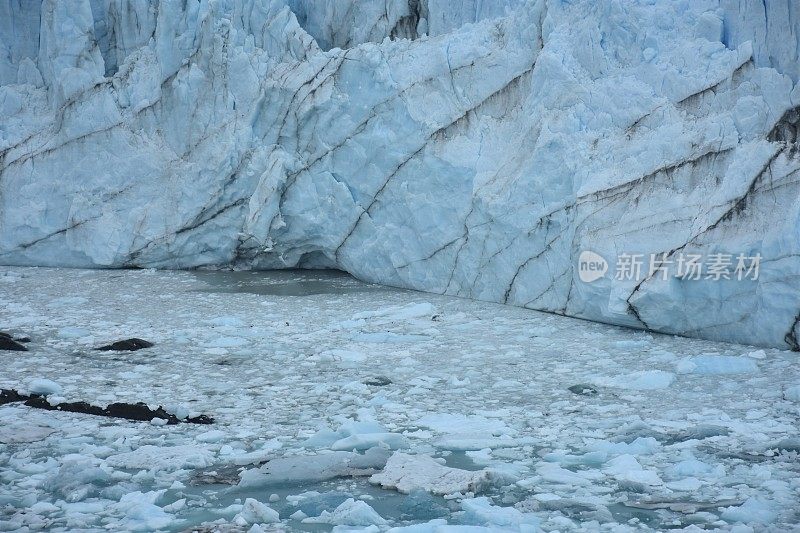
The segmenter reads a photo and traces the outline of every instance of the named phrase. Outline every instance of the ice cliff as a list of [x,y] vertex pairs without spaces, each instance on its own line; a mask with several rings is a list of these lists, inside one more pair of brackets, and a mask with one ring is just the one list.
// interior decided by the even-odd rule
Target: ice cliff
[[[151,2],[116,0],[1,0],[0,5],[0,264],[182,268],[205,266],[244,268],[335,267],[374,282],[517,305],[617,324],[722,340],[800,349],[800,88],[800,7],[795,0],[573,0],[196,0]],[[650,253],[674,262],[681,254],[762,256],[758,279],[688,279],[646,271]],[[577,260],[588,249],[608,260],[608,272],[590,284],[579,279]],[[616,280],[615,264],[621,254],[643,254],[644,275]]]

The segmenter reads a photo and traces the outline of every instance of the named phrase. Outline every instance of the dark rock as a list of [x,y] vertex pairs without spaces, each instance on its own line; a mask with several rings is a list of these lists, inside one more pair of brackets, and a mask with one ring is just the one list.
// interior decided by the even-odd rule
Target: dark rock
[[0,336],[0,350],[19,351],[28,351],[28,348],[13,339],[9,336],[2,335],[4,336]]
[[797,143],[800,139],[800,106],[787,110],[766,137],[770,142],[783,142],[788,144]]
[[363,383],[367,385],[374,386],[386,386],[393,383],[389,378],[382,376],[377,376],[366,379]]
[[96,350],[107,351],[134,351],[151,347],[155,344],[145,340],[137,338],[129,338],[131,339],[120,340],[108,345],[106,345],[96,348]]
[[579,384],[568,387],[568,390],[575,394],[589,396],[598,394],[598,390],[594,386],[587,384]]
[[50,404],[46,398],[42,396],[34,395],[24,403],[27,406],[47,410],[55,410],[67,412],[72,412],[102,416],[104,415],[104,410],[100,407],[92,405],[86,402],[68,402],[57,404]]
[[0,389],[0,405],[16,402],[21,402],[26,400],[30,398],[30,396],[24,395],[19,394],[16,390],[10,389]]
[[3,338],[12,339],[20,343],[26,343],[31,342],[31,338],[27,336],[21,337],[16,337],[16,338],[11,334],[6,332],[0,331],[0,338]]
[[195,417],[189,417],[183,420],[183,422],[197,424],[202,424],[206,425],[214,423],[214,418],[202,414]]
[[23,402],[27,406],[46,410],[70,412],[115,418],[120,418],[137,421],[150,421],[155,418],[166,419],[168,424],[177,424],[181,422],[200,424],[212,424],[214,419],[205,415],[187,418],[183,420],[179,419],[173,414],[169,413],[161,406],[154,410],[149,408],[145,403],[140,402],[135,404],[121,403],[113,403],[104,408],[84,402],[65,402],[57,404],[50,404],[46,398],[40,395],[26,395],[12,389],[0,389],[0,405],[15,402]]

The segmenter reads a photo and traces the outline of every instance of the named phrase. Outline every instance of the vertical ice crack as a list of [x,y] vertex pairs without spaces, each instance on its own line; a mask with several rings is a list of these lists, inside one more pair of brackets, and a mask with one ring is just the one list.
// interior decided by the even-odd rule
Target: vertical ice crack
[[[786,149],[785,146],[781,146],[773,153],[758,173],[754,176],[745,192],[739,197],[731,201],[731,206],[711,224],[693,236],[683,244],[667,252],[665,257],[670,258],[677,252],[685,248],[702,235],[714,230],[722,223],[731,219],[737,214],[743,212],[746,208],[749,197],[756,191],[758,183],[766,172],[771,172],[771,166],[780,154]],[[628,310],[636,319],[648,329],[651,329],[642,318],[638,310],[631,300],[645,283],[651,279],[653,275],[648,275],[634,287],[630,294],[626,299]]]
[[797,328],[800,323],[800,312],[794,317],[792,324],[784,337],[784,340],[789,347],[793,351],[800,352],[800,340],[798,340],[797,332]]

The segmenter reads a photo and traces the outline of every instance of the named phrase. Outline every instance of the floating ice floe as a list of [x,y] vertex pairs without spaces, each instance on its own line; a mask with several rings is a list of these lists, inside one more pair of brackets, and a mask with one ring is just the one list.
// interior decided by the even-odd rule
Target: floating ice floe
[[368,355],[358,350],[342,349],[331,349],[327,350],[323,350],[316,354],[309,357],[309,360],[324,362],[338,362],[346,364],[358,363],[366,361],[368,359]]
[[785,399],[796,402],[800,402],[800,384],[796,385],[793,385],[785,389],[784,395]]
[[393,306],[373,311],[368,311],[357,313],[352,316],[352,320],[369,320],[373,323],[379,323],[387,321],[398,321],[425,318],[429,319],[436,314],[436,309],[434,305],[428,302],[412,303],[399,306]]
[[349,498],[332,511],[323,511],[318,517],[309,517],[302,520],[305,523],[317,523],[348,526],[360,526],[381,525],[386,524],[386,520],[381,517],[370,505],[363,501]]
[[395,450],[409,447],[410,443],[406,437],[398,433],[389,432],[381,425],[372,421],[351,421],[341,425],[338,431],[333,431],[329,429],[323,429],[305,441],[305,445],[309,447],[329,447],[333,450],[340,451],[363,451],[380,446]]
[[125,494],[114,507],[117,511],[123,513],[124,518],[118,522],[113,522],[107,525],[111,529],[134,531],[151,531],[160,530],[170,525],[173,521],[174,517],[155,504],[165,491],[161,490],[142,493],[138,491]]
[[[540,463],[537,467],[536,471],[543,481],[550,483],[575,486],[585,486],[597,481],[600,477],[600,473],[595,470],[582,470],[574,471],[561,467],[554,463]],[[531,478],[518,481],[518,486],[529,488],[535,487],[537,482],[537,478]]]
[[62,328],[58,331],[58,336],[63,339],[76,339],[90,336],[90,331],[84,328],[79,327],[75,326],[70,326]]
[[423,455],[412,455],[401,452],[396,452],[388,460],[382,472],[376,473],[370,477],[370,482],[391,489],[407,494],[414,490],[419,489],[439,495],[470,492],[475,493],[492,484],[494,474],[489,470],[471,471],[443,466],[430,457]]
[[637,459],[632,455],[626,454],[615,458],[609,461],[602,471],[618,480],[626,481],[648,485],[662,485],[663,481],[654,470],[644,469]]
[[775,504],[763,498],[758,498],[754,497],[746,500],[742,505],[728,507],[723,510],[721,517],[728,522],[738,522],[748,524],[769,524],[775,520],[777,516],[777,510]]
[[163,446],[144,445],[134,450],[109,456],[105,461],[108,466],[117,468],[165,470],[171,471],[187,468],[206,468],[214,463],[214,453],[204,448],[193,445]]
[[718,375],[725,374],[745,374],[758,372],[758,366],[755,360],[746,357],[711,355],[699,355],[683,358],[678,362],[676,368],[679,373],[688,374]]
[[513,507],[504,507],[493,505],[489,499],[485,497],[466,499],[461,503],[464,514],[463,519],[465,523],[470,524],[494,527],[508,528],[513,531],[532,532],[538,531],[540,521],[534,514],[521,512]]
[[477,415],[470,415],[443,413],[430,413],[417,420],[417,425],[427,428],[441,434],[434,442],[437,448],[455,451],[471,451],[489,448],[499,448],[517,446],[533,442],[529,438],[516,438],[516,431],[500,420]]
[[267,505],[252,498],[246,498],[241,510],[233,519],[233,523],[244,526],[258,523],[265,524],[280,522],[279,513]]
[[42,378],[38,378],[30,381],[27,388],[31,394],[45,395],[54,395],[62,393],[62,387],[57,383],[51,380]]
[[204,432],[197,435],[195,438],[198,442],[207,443],[214,443],[218,442],[222,440],[227,436],[226,432],[219,430],[212,430]]
[[637,390],[655,390],[668,388],[676,378],[673,373],[660,370],[644,370],[620,376],[595,378],[594,382],[598,385],[610,386],[622,389]]
[[259,468],[246,470],[241,473],[239,485],[243,487],[258,486],[272,486],[291,482],[295,483],[321,481],[338,477],[361,476],[371,475],[386,464],[390,451],[381,447],[374,447],[361,454],[352,452],[334,451],[310,455],[300,455],[276,458],[271,460]]
[[605,453],[609,455],[620,455],[625,454],[640,455],[651,454],[662,448],[659,442],[653,437],[638,437],[628,443],[624,442],[612,442],[604,440],[594,440],[586,447],[592,451]]

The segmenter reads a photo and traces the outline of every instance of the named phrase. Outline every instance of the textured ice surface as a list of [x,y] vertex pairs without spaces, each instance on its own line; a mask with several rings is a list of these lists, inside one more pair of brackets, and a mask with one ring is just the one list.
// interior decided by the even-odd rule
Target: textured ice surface
[[373,509],[366,502],[349,498],[337,507],[332,512],[324,511],[317,517],[310,517],[303,520],[304,523],[318,523],[349,526],[360,526],[383,525],[387,522]]
[[[168,2],[14,0],[0,4],[0,263],[25,265],[186,267],[208,265],[244,267],[336,266],[368,281],[511,304],[614,323],[714,339],[800,349],[800,253],[798,171],[800,17],[794,0],[561,1],[557,0],[237,0]],[[592,250],[613,263],[618,254],[762,254],[760,280],[614,279],[614,267],[592,284],[579,282],[575,264],[581,250]]]
[[750,358],[714,355],[700,355],[682,359],[676,364],[678,372],[700,374],[726,374],[749,373],[758,372],[758,366],[756,362]]
[[375,474],[370,478],[370,482],[405,493],[410,493],[416,490],[424,490],[433,494],[444,495],[455,493],[479,492],[491,482],[491,474],[487,471],[470,471],[443,466],[428,456],[417,456],[396,452],[387,462],[382,472]]
[[[340,275],[320,272],[210,273],[4,268],[0,268],[0,330],[28,335],[30,352],[2,352],[1,388],[24,388],[43,378],[58,384],[63,401],[146,402],[186,416],[204,413],[215,417],[213,426],[182,424],[169,426],[29,408],[19,404],[0,405],[0,530],[127,531],[247,530],[257,523],[264,531],[371,527],[414,527],[408,531],[447,532],[466,525],[473,531],[530,531],[538,524],[544,531],[630,531],[678,529],[790,531],[800,523],[796,503],[800,497],[797,425],[800,376],[794,352],[766,349],[754,360],[751,347],[649,334],[506,306],[365,285]],[[758,371],[713,374],[678,371],[684,361],[723,361],[752,361]],[[152,348],[135,352],[99,352],[92,348],[131,335],[155,342]],[[314,357],[323,350],[354,350],[369,356],[354,364]],[[656,387],[624,387],[614,376],[671,376]],[[332,450],[333,443],[354,436],[379,443],[366,451]],[[595,395],[576,395],[568,388],[591,382]],[[244,340],[225,347],[213,346],[220,336]],[[399,451],[389,449],[388,434],[408,445]],[[409,494],[368,482],[387,479]],[[59,336],[65,328],[81,329],[80,336]],[[377,376],[386,376],[392,383],[366,385]],[[364,337],[381,331],[396,337]],[[428,492],[466,491],[442,496]]]

